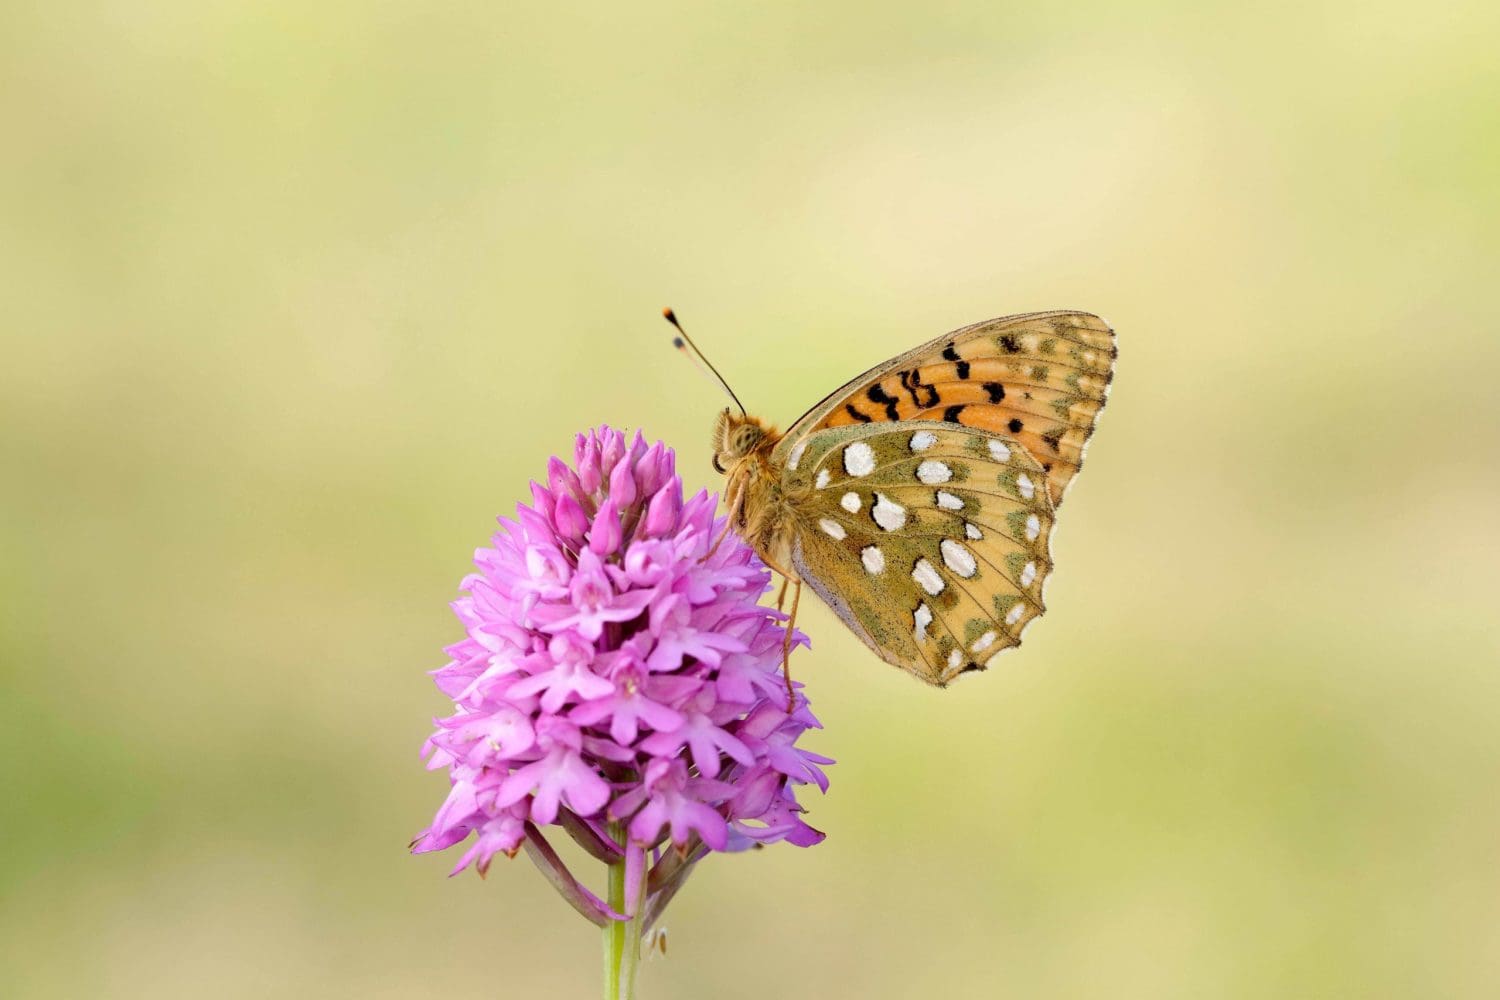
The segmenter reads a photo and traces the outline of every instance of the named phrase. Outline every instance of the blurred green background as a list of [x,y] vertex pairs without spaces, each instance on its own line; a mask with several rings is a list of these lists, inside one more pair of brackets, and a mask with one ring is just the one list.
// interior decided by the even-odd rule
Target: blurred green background
[[816,644],[797,666],[827,727],[813,745],[841,761],[811,814],[827,843],[708,862],[668,913],[672,954],[644,967],[645,997],[1047,998],[1492,997],[1500,980],[1500,393],[1500,67],[1494,2],[754,4],[222,3],[6,5],[0,15],[0,545],[0,993],[12,997],[595,996],[598,940],[523,860],[448,881],[453,856],[406,856],[446,788],[416,757],[441,700],[426,675],[459,632],[447,608],[474,548],[578,430],[608,420],[677,445],[690,488],[714,485],[705,439],[721,398],[671,351],[659,308],[671,304],[754,410],[783,424],[851,374],[950,328],[1004,313],[1065,306],[1099,311],[1118,328],[1122,355],[1112,401],[1057,538],[1049,614],[1007,666],[936,692],[875,661],[818,605],[803,619]]

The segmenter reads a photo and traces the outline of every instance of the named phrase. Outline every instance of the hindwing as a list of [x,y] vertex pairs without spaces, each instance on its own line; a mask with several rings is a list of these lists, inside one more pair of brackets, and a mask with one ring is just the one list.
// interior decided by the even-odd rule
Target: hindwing
[[782,475],[783,500],[793,522],[793,568],[880,658],[940,687],[964,671],[984,668],[1001,651],[1019,645],[1023,629],[1044,610],[1043,586],[1052,567],[1048,545],[1055,518],[1044,469],[1016,440],[982,428],[931,421],[899,421],[831,427],[808,433],[789,454]]

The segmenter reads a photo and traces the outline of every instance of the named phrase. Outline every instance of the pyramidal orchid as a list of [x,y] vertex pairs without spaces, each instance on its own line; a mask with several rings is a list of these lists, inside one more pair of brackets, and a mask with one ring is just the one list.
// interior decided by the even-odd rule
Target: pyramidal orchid
[[[771,575],[752,550],[732,534],[715,548],[726,522],[714,517],[718,497],[703,492],[685,500],[671,449],[605,427],[577,436],[573,466],[552,458],[545,486],[532,483],[532,496],[477,555],[453,608],[466,633],[433,676],[454,707],[423,746],[429,769],[447,769],[450,792],[431,823],[411,844],[416,854],[464,845],[453,875],[472,865],[482,876],[496,855],[525,851],[572,907],[605,931],[605,997],[631,997],[641,941],[696,865],[708,855],[777,842],[811,847],[824,837],[804,822],[795,789],[806,784],[828,787],[822,766],[833,762],[796,745],[807,729],[820,727],[797,683],[790,704],[781,673],[785,615],[759,604]],[[594,894],[568,869],[543,830],[558,827],[608,868],[606,897]]]

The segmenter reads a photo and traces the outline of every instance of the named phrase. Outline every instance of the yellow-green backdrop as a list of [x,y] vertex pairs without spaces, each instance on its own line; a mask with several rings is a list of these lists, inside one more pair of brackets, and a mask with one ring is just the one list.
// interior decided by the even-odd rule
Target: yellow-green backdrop
[[874,660],[819,606],[804,618],[816,647],[796,664],[826,725],[813,745],[838,759],[829,796],[810,803],[826,843],[706,862],[669,913],[670,955],[644,967],[645,997],[1050,998],[1489,997],[1500,980],[1500,461],[1500,61],[1500,8],[1487,0],[1125,3],[522,4],[225,2],[8,4],[0,16],[0,835],[0,994],[10,997],[583,997],[596,995],[598,940],[522,860],[446,880],[451,859],[404,853],[445,792],[416,752],[442,702],[426,674],[460,632],[446,607],[474,549],[576,431],[607,420],[675,444],[690,487],[713,485],[705,438],[720,397],[671,352],[658,309],[672,304],[754,410],[784,424],[849,375],[947,329],[1003,313],[1069,306],[1103,313],[1120,331],[1115,393],[1058,535],[1049,614],[1003,668],[932,691]]

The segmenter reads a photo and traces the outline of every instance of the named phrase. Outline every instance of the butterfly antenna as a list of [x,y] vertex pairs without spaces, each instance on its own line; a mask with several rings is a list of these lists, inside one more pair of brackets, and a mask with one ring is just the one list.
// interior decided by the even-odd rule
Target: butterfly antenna
[[679,335],[674,341],[674,346],[699,365],[701,370],[719,385],[729,396],[740,410],[743,417],[748,414],[745,408],[724,378],[685,332],[671,308],[665,308],[663,312],[664,317],[677,331]]

